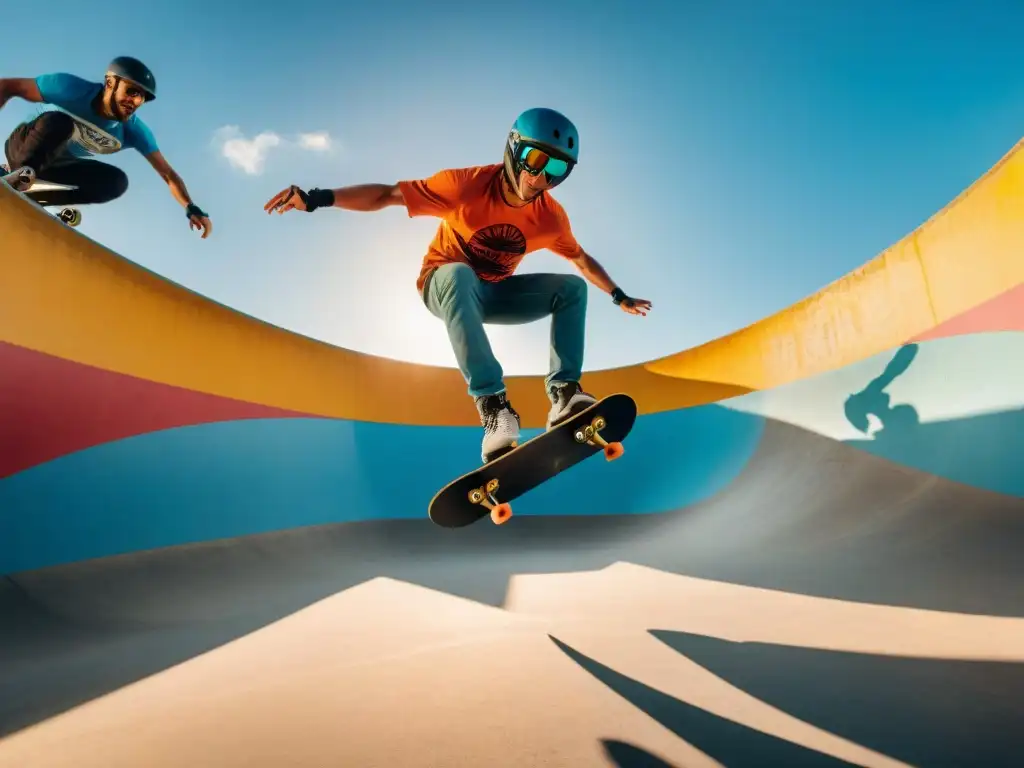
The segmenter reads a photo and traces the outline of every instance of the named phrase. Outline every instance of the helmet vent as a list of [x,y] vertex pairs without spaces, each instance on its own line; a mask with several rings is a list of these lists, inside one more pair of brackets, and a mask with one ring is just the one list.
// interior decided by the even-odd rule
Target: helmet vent
[[574,141],[573,137],[570,136],[568,139],[568,146],[571,150],[572,149],[574,145]]

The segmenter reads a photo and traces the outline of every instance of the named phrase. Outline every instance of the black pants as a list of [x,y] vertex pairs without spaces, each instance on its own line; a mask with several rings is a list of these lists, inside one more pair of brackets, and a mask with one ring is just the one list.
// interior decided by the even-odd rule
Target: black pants
[[49,190],[30,193],[30,197],[42,205],[57,206],[80,204],[97,204],[109,202],[123,195],[128,189],[128,178],[122,170],[109,164],[75,157],[65,150],[73,133],[74,123],[71,117],[64,112],[46,111],[30,122],[18,126],[5,143],[5,155],[12,171],[22,166],[33,167],[38,180],[76,186],[75,190]]

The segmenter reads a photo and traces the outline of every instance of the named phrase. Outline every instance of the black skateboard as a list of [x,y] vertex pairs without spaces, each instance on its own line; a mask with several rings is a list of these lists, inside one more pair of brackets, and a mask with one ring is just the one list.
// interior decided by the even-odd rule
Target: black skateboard
[[637,405],[629,395],[619,393],[606,397],[553,428],[531,439],[498,458],[471,471],[449,483],[436,494],[429,504],[428,515],[434,523],[442,527],[455,528],[467,526],[488,515],[496,525],[506,522],[512,515],[510,502],[571,467],[602,450],[608,462],[618,458],[625,452],[621,442],[631,431],[637,415]]

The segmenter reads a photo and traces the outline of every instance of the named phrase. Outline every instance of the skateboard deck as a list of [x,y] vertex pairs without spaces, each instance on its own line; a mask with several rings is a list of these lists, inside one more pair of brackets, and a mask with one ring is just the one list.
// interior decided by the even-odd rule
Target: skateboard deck
[[637,415],[637,405],[629,395],[618,393],[604,398],[549,431],[540,434],[501,456],[459,477],[437,492],[428,507],[428,515],[435,524],[449,528],[467,527],[488,515],[496,525],[506,522],[512,515],[510,502],[580,462],[603,451],[608,462],[618,458],[624,453],[621,442],[631,431]]
[[[21,169],[11,172],[7,165],[1,165],[0,170],[2,180],[12,186],[19,181],[31,181],[28,189],[18,192],[45,208],[45,204],[40,203],[32,198],[31,194],[48,191],[69,191],[77,189],[77,186],[46,181],[38,178],[32,173],[31,169]],[[82,217],[81,212],[75,207],[63,207],[54,217],[71,227],[76,227],[81,223]]]

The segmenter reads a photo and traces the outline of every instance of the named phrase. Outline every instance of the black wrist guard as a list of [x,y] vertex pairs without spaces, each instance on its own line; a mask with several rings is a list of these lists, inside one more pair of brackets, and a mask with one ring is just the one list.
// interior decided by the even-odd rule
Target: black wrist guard
[[626,294],[617,286],[611,293],[612,299],[614,304],[619,305],[628,298]]
[[333,190],[327,189],[313,188],[306,193],[304,201],[306,205],[307,212],[311,212],[322,207],[330,207],[334,205],[335,198]]
[[209,215],[205,212],[194,203],[190,203],[186,209],[186,216],[191,219],[193,216],[197,216],[201,218],[205,218]]

